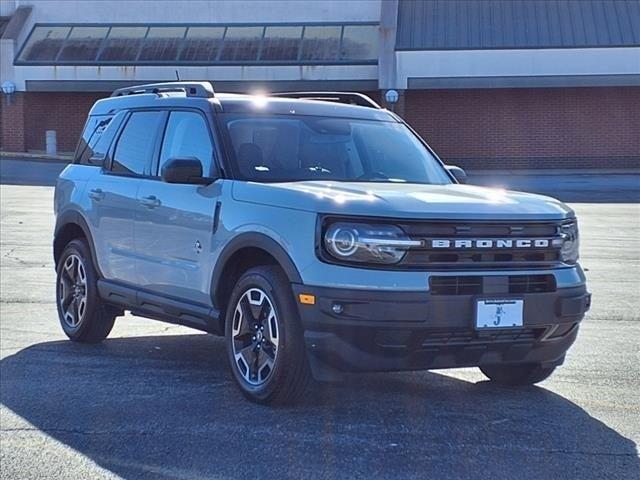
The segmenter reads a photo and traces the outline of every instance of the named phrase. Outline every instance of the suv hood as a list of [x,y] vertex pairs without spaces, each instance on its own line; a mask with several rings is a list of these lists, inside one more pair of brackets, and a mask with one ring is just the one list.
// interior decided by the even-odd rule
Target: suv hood
[[258,183],[234,181],[232,192],[234,200],[327,214],[423,219],[494,219],[498,220],[561,219],[573,216],[573,211],[563,203],[553,198],[533,194],[460,184],[440,185],[314,181],[278,183]]

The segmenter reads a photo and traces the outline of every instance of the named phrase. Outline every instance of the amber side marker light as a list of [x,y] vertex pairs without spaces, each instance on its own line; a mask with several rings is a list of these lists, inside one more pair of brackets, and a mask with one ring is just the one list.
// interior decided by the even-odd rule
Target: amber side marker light
[[310,305],[315,305],[316,299],[314,295],[306,294],[299,294],[299,301],[301,304]]

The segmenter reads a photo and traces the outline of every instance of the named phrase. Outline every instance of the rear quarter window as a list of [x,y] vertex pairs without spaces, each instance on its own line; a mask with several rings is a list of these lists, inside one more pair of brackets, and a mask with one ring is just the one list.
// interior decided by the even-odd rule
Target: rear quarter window
[[76,151],[74,163],[85,165],[100,166],[104,163],[109,147],[125,115],[125,112],[121,112],[115,115],[95,116],[90,116],[86,124],[78,145]]

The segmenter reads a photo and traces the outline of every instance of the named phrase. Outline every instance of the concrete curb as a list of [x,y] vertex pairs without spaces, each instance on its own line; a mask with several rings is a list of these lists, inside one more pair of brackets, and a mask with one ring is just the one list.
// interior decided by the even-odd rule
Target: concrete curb
[[58,163],[70,163],[74,158],[70,155],[65,155],[49,156],[44,154],[40,154],[19,152],[8,152],[0,151],[0,159],[22,160],[33,161],[47,162]]
[[466,170],[467,174],[475,176],[501,176],[508,175],[521,176],[572,175],[640,175],[640,168],[603,169],[531,169],[487,170]]

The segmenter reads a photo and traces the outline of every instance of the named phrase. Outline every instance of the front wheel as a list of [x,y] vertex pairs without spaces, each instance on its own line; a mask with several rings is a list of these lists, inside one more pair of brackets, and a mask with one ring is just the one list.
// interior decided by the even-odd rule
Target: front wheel
[[93,265],[88,245],[83,239],[71,240],[64,250],[57,265],[57,281],[56,292],[57,308],[60,322],[65,334],[73,341],[88,343],[96,343],[105,339],[112,329],[117,312],[112,307],[105,305],[99,297],[97,289],[97,274]]
[[481,366],[480,369],[491,381],[501,385],[514,386],[521,386],[532,385],[547,379],[554,371],[556,367],[543,367],[542,365],[533,363],[534,364],[496,365]]
[[266,266],[252,269],[243,274],[232,292],[225,320],[225,334],[229,364],[235,380],[244,395],[254,402],[265,404],[290,404],[302,396],[310,379],[310,371],[305,353],[303,333],[290,285],[283,273],[276,267]]

